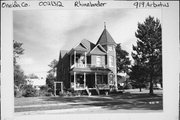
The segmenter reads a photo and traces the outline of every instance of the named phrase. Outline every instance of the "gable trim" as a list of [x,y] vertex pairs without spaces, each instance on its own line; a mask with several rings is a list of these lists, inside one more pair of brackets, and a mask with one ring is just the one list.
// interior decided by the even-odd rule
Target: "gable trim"
[[92,53],[92,51],[96,50],[94,49],[97,48],[99,46],[106,54],[106,50],[99,44],[98,44],[89,52]]
[[75,47],[72,47],[75,49],[77,47],[79,47],[77,46],[81,44],[87,49],[88,49],[87,46],[82,43],[82,41],[78,43],[78,45],[77,43]]

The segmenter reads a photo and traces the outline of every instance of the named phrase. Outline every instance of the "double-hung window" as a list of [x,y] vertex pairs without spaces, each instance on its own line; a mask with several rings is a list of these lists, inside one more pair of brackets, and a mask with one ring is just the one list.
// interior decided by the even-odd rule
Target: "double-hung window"
[[114,66],[113,62],[114,64],[114,57],[113,56],[109,56],[109,67],[113,67]]
[[100,67],[101,65],[101,56],[96,56],[96,66]]

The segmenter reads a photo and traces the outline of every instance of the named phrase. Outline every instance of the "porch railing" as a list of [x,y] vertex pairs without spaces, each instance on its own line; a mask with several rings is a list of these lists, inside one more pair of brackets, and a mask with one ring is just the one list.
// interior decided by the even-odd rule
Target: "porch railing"
[[108,89],[109,87],[109,85],[107,84],[97,84],[96,86],[100,89]]
[[[92,88],[105,89],[109,89],[109,85],[107,84],[96,84],[95,87]],[[76,83],[74,86],[74,83],[71,83],[72,87],[71,85],[72,88],[76,87],[77,89],[81,89],[79,88],[84,89],[86,87],[88,87],[83,84]]]
[[74,68],[108,68],[108,66],[107,65],[103,65],[91,64],[87,64],[78,63],[71,65],[71,69]]

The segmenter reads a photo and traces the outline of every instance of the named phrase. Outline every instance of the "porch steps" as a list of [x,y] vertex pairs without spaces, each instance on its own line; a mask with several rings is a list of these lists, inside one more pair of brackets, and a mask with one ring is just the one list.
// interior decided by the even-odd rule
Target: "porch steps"
[[97,85],[95,88],[98,95],[100,95],[100,92]]
[[91,92],[90,92],[88,87],[86,85],[85,89],[89,96],[91,96]]

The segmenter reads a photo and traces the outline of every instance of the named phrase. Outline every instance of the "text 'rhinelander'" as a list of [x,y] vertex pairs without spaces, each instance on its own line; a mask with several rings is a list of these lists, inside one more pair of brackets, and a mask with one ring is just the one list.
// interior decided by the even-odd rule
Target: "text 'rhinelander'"
[[104,7],[107,3],[102,2],[98,1],[84,2],[80,1],[76,1],[74,4],[75,7]]

